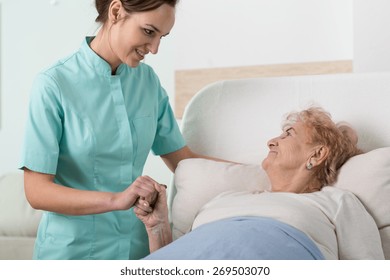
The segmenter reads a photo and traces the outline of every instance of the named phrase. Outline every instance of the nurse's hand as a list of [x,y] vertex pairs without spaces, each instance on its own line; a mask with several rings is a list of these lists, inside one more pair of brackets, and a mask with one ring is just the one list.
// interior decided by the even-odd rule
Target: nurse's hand
[[115,199],[116,209],[125,210],[129,209],[135,205],[139,198],[141,198],[145,201],[150,205],[153,205],[156,199],[157,195],[157,188],[159,187],[159,183],[147,176],[140,176],[124,191],[116,194],[114,198]]

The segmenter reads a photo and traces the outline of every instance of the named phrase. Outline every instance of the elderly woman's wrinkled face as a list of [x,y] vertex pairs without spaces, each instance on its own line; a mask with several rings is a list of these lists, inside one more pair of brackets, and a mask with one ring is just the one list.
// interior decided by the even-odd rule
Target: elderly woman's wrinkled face
[[270,150],[268,156],[263,161],[262,165],[269,175],[270,172],[287,175],[289,171],[297,171],[301,169],[305,169],[308,161],[309,161],[314,149],[314,145],[310,143],[310,132],[309,128],[299,121],[294,124],[294,125],[286,127],[281,135],[268,141],[268,146]]

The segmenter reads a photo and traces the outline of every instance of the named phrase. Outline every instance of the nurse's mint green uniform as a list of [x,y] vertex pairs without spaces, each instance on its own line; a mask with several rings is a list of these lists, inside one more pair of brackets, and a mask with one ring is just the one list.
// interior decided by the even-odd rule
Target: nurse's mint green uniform
[[[138,177],[142,175],[144,164],[151,149],[156,156],[180,150],[185,144],[176,122],[165,90],[161,87],[158,77],[150,67],[142,63],[134,69],[124,64],[120,65],[115,76],[111,74],[111,69],[108,63],[91,50],[88,44],[92,38],[86,38],[78,52],[60,61],[50,68],[38,75],[32,88],[24,148],[22,154],[21,166],[40,173],[54,174],[56,183],[76,189],[115,192],[123,191]],[[44,213],[39,227],[34,253],[34,259],[140,259],[149,253],[147,236],[143,223],[130,211],[116,211],[102,214],[79,216],[71,216],[48,212]]]

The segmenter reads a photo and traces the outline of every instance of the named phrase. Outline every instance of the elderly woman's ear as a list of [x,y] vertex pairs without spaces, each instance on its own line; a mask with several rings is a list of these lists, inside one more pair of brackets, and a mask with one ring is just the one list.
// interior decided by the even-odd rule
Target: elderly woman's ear
[[322,165],[328,157],[329,152],[329,148],[326,146],[320,145],[322,146],[316,146],[313,153],[310,158],[309,161],[309,162],[313,168],[314,167]]

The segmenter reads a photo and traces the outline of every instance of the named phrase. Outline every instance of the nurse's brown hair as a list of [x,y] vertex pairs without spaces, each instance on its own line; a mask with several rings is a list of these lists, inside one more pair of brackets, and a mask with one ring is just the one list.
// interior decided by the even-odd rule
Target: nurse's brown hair
[[[144,12],[154,10],[158,8],[164,4],[166,4],[172,7],[176,7],[176,5],[180,0],[121,0],[123,7],[127,13],[132,14],[130,13]],[[108,13],[110,5],[113,0],[95,0],[95,4],[98,14],[98,15],[95,21],[104,24],[108,19]]]

